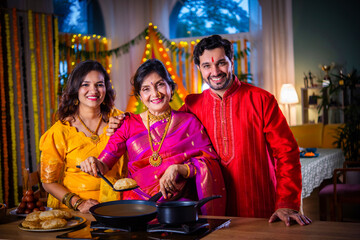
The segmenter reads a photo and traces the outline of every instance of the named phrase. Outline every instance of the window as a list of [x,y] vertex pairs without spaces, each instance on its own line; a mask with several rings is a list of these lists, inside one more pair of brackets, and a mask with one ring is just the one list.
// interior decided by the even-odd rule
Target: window
[[101,11],[98,0],[53,0],[54,7],[54,11],[59,17],[59,31],[64,33],[87,34],[95,34],[105,36],[105,29],[103,17]]
[[232,34],[244,32],[249,32],[249,5],[248,0],[184,0],[177,2],[170,16],[170,38],[178,38],[202,36],[217,34]]

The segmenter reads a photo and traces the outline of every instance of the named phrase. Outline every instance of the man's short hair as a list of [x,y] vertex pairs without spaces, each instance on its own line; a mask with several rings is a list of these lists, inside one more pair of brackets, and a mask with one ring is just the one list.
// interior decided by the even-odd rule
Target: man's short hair
[[195,47],[193,53],[194,58],[194,62],[197,66],[198,65],[200,64],[200,60],[199,58],[203,53],[206,50],[211,50],[217,48],[223,48],[227,57],[231,60],[232,60],[234,55],[232,43],[226,39],[225,39],[218,35],[212,35],[212,36],[205,38],[202,39]]

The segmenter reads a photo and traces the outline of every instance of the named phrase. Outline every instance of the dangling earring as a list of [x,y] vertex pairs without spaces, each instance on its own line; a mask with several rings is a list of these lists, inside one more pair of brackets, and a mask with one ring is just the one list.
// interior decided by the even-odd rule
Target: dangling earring
[[77,98],[74,102],[74,104],[75,106],[79,104],[79,100]]
[[161,94],[158,90],[157,95],[160,99],[161,95]]

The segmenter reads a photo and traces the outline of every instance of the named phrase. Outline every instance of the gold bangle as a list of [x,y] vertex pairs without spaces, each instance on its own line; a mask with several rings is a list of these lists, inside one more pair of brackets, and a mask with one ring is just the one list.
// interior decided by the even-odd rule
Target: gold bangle
[[78,210],[78,207],[86,200],[79,198],[74,205],[73,209],[76,210]]
[[188,164],[184,164],[187,168],[187,175],[184,177],[187,178],[189,177],[191,172],[190,168]]
[[75,193],[69,192],[66,194],[65,194],[64,198],[62,200],[63,204],[65,204],[69,209],[73,209],[72,204],[71,206],[71,201],[72,197],[77,196]]

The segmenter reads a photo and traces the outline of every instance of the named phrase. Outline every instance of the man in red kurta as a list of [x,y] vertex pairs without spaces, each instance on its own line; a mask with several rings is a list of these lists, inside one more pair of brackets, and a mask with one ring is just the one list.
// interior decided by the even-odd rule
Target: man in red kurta
[[194,50],[194,61],[200,71],[204,81],[211,87],[200,94],[191,94],[186,97],[185,104],[180,110],[191,112],[196,115],[205,127],[217,153],[219,154],[228,195],[227,200],[227,215],[245,217],[270,217],[270,223],[281,218],[288,226],[291,218],[302,225],[309,224],[311,220],[299,212],[302,185],[301,178],[301,169],[298,146],[288,125],[273,95],[261,89],[239,81],[233,73],[233,51],[231,43],[217,35],[200,40]]

